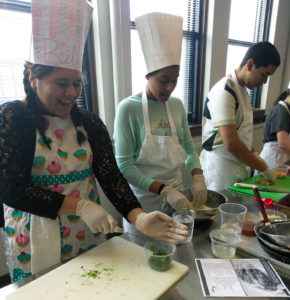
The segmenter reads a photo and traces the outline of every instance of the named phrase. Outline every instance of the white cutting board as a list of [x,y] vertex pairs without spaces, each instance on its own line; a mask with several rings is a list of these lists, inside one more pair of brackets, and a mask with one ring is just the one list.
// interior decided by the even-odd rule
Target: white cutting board
[[[17,300],[21,299],[38,300],[43,300],[47,299],[51,300],[64,299],[72,300],[103,299],[107,300],[112,299],[151,299],[156,299],[162,295],[184,277],[188,272],[188,267],[175,261],[173,263],[170,269],[164,272],[159,272],[151,269],[147,262],[148,258],[144,248],[126,240],[118,237],[114,237],[95,248],[66,263],[33,281],[24,286],[7,296],[6,300]],[[101,271],[97,279],[87,275],[81,276],[92,270],[96,270]]]

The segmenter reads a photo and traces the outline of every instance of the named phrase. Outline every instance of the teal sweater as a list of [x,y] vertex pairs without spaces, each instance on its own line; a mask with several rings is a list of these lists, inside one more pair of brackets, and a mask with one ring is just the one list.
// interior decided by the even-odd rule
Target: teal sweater
[[[129,183],[147,191],[154,180],[142,172],[136,167],[135,163],[138,157],[145,138],[145,131],[142,104],[142,99],[135,96],[130,96],[119,103],[116,115],[114,127],[114,134],[115,150],[117,163],[122,173]],[[187,116],[182,102],[178,98],[170,97],[168,102],[175,124],[179,142],[182,146],[187,156],[186,162],[186,168],[190,171],[196,168],[201,169],[200,161],[195,149],[188,125]],[[172,135],[166,111],[165,104],[161,102],[148,99],[149,115],[151,134],[161,136]]]

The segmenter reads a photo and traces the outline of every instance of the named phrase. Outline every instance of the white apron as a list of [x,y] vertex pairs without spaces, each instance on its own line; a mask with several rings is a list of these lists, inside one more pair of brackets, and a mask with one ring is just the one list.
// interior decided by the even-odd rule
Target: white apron
[[[182,185],[182,177],[181,168],[185,165],[186,156],[185,152],[180,144],[177,136],[174,122],[168,103],[165,101],[165,105],[172,134],[172,136],[159,136],[151,135],[150,123],[149,119],[147,93],[143,91],[142,96],[142,100],[144,120],[146,135],[138,157],[135,163],[139,170],[143,172],[155,180],[167,185],[171,185],[175,187]],[[141,204],[145,212],[161,211],[163,202],[161,196],[157,194],[142,190],[136,187],[131,185],[131,188]],[[129,232],[138,235],[142,235],[135,227],[123,219],[123,224],[125,232]]]
[[[273,142],[269,142],[265,143],[262,151],[260,155],[267,163],[269,168],[273,168],[277,165],[287,163],[290,159],[290,155],[288,154],[284,151],[279,148],[278,143],[277,141],[271,141]],[[279,101],[279,104],[283,106],[288,112],[290,116],[290,112],[289,109],[287,105],[284,101]],[[290,143],[290,135],[288,135],[288,140]]]
[[[239,161],[222,145],[219,147],[211,151],[203,150],[200,157],[204,175],[206,179],[207,189],[219,192],[220,191],[227,188],[234,183],[245,179],[250,176],[250,168]],[[250,151],[252,147],[253,127],[253,113],[246,88],[240,88],[236,90],[239,94],[237,98],[242,100],[239,102],[240,108],[243,112],[243,121],[237,130],[239,138],[246,146]],[[233,78],[236,84],[238,83],[235,72],[232,72]]]

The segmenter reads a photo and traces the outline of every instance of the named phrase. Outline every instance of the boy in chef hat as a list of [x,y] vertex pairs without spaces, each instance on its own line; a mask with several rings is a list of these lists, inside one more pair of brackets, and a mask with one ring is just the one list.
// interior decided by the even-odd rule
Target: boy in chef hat
[[[136,18],[136,27],[139,35],[147,69],[147,83],[144,91],[125,99],[119,104],[115,121],[115,130],[114,135],[117,163],[145,211],[159,210],[169,213],[175,210],[189,209],[201,207],[206,201],[207,191],[198,156],[197,156],[188,125],[186,113],[182,101],[170,95],[176,87],[179,74],[182,40],[182,17],[161,13],[150,13]],[[192,173],[192,183],[190,187],[193,197],[187,199],[179,190],[184,188],[181,171],[185,163],[187,168]],[[135,234],[139,234],[127,221],[123,220],[124,229]]]
[[111,233],[115,231],[117,222],[99,203],[95,178],[99,181],[101,186],[108,198],[124,217],[141,231],[149,236],[174,243],[188,233],[185,226],[175,223],[172,218],[159,212],[148,214],[144,212],[117,166],[109,134],[101,120],[94,113],[78,108],[76,102],[81,92],[82,73],[81,73],[83,50],[91,19],[92,8],[88,2],[83,0],[70,0],[54,1],[32,0],[33,40],[33,56],[31,62],[26,62],[24,73],[25,100],[6,103],[0,106],[0,131],[3,142],[0,146],[0,160],[0,200],[4,205],[5,230],[4,235],[7,258],[10,273],[13,282],[72,258],[82,253],[103,241],[96,232]]

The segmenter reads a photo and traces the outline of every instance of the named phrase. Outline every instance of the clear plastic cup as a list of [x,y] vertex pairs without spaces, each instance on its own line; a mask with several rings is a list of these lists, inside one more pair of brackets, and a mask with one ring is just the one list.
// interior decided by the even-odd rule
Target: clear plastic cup
[[286,177],[288,174],[288,168],[289,168],[287,164],[278,164],[273,167],[274,173],[276,174],[277,178],[281,179],[286,178]]
[[188,229],[189,233],[187,239],[184,241],[179,241],[179,244],[184,244],[190,242],[191,242],[192,237],[194,228],[194,223],[195,213],[193,210],[189,210],[185,209],[180,212],[174,212],[172,216],[175,221],[185,225],[189,228]]
[[234,230],[238,232],[240,234],[242,231],[243,225],[247,211],[246,207],[240,204],[234,203],[226,203],[222,204],[218,207],[220,215],[221,227],[229,225],[231,225]]
[[237,247],[240,240],[240,233],[235,230],[231,225],[224,225],[223,227],[219,227],[211,231],[209,234],[211,241],[212,252],[213,256],[218,257],[216,258],[228,259],[232,258],[235,256]]
[[172,263],[172,257],[175,251],[176,247],[175,245],[164,241],[156,240],[150,240],[145,243],[144,247],[146,250],[148,257],[148,263],[151,268],[157,271],[165,271],[169,269],[171,267]]

